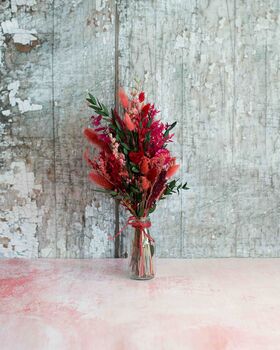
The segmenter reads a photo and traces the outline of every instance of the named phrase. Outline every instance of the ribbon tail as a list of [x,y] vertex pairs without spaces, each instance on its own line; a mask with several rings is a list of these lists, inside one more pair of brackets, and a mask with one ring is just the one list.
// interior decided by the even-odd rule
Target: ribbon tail
[[113,236],[112,237],[109,233],[108,238],[109,240],[113,240],[119,236],[127,227],[129,225],[128,221],[123,228]]
[[152,235],[148,234],[144,229],[143,231],[144,235],[152,242],[156,242],[155,241],[151,236]]
[[140,230],[139,244],[140,254],[140,268],[139,270],[141,278],[144,274],[144,264],[143,247],[143,241],[142,243],[143,235],[143,231],[145,230],[141,229]]
[[130,226],[131,222],[134,218],[135,217],[129,217],[125,225],[124,227],[123,225],[123,228],[113,236],[112,237],[109,233],[108,235],[108,239],[110,240],[113,240],[119,236],[128,226],[129,224]]

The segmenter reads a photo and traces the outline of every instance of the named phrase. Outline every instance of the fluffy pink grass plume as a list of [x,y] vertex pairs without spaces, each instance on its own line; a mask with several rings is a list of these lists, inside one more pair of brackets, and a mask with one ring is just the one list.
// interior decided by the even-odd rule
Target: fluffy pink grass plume
[[168,179],[174,175],[178,170],[180,166],[179,164],[174,164],[176,165],[171,166],[167,172],[166,175],[166,179]]
[[135,126],[130,117],[128,113],[125,113],[124,120],[123,120],[125,125],[129,131],[133,131],[135,128]]
[[102,176],[93,171],[92,170],[89,174],[89,176],[90,180],[94,182],[98,186],[103,188],[109,190],[113,189],[113,185]]
[[83,154],[83,157],[86,161],[88,165],[93,166],[93,162],[91,160],[89,156],[89,150],[90,149],[86,148]]
[[99,148],[103,150],[106,150],[108,147],[106,143],[102,140],[101,140],[99,135],[92,129],[88,128],[86,128],[83,132],[85,137],[86,137],[88,141]]
[[119,98],[122,105],[126,110],[128,107],[129,102],[128,97],[124,90],[121,87],[119,90]]

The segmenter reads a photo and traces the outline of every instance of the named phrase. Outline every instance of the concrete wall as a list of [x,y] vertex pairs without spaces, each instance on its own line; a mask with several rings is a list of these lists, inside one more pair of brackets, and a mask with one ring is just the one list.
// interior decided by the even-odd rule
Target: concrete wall
[[[80,132],[87,123],[90,112],[85,103],[86,89],[90,90],[110,106],[114,104],[116,87],[120,84],[128,88],[135,77],[142,79],[150,100],[155,101],[165,120],[178,120],[176,144],[172,146],[181,163],[181,177],[189,183],[191,190],[162,203],[154,214],[152,233],[157,241],[157,255],[165,257],[275,257],[280,255],[280,105],[279,101],[280,79],[280,5],[278,0],[160,0],[122,0],[118,2],[99,0],[8,0],[0,2],[0,105],[1,154],[0,159],[0,257],[66,257],[81,258],[114,256],[114,245],[105,237],[125,221],[125,213],[117,208],[112,200],[94,192],[87,179],[87,169],[82,160],[82,153],[85,143]],[[126,251],[126,241],[121,241],[120,256]]]

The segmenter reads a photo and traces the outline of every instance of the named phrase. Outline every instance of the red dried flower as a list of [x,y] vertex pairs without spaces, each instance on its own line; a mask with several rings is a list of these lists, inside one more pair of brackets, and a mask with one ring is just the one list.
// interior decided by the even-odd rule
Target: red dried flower
[[154,183],[158,175],[158,170],[155,168],[153,168],[148,172],[147,177],[150,181],[152,183]]
[[144,152],[140,151],[142,152],[129,152],[129,157],[132,162],[138,165],[142,160],[144,156]]
[[150,103],[147,104],[142,107],[141,114],[143,119],[144,118],[148,115],[148,114],[150,107]]
[[140,103],[142,103],[145,99],[145,93],[142,91],[139,95],[139,97],[138,98]]
[[150,197],[148,203],[148,207],[151,207],[159,198],[162,193],[163,189],[165,188],[166,178],[166,171],[163,170],[159,175],[153,187],[153,189]]

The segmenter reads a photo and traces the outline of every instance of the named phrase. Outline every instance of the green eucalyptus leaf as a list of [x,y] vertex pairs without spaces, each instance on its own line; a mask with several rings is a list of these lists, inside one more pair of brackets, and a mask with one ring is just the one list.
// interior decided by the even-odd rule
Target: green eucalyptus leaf
[[121,130],[122,130],[121,126],[118,121],[119,120],[115,119],[115,123],[118,129]]
[[169,130],[166,130],[163,135],[165,137],[167,137],[169,134]]
[[138,173],[140,172],[138,168],[135,166],[134,165],[131,169],[133,172]]
[[123,147],[128,150],[130,150],[129,146],[123,142],[120,142]]
[[94,96],[92,94],[88,93],[88,94],[94,105],[96,105],[96,100]]
[[132,191],[132,192],[136,193],[140,193],[140,191],[135,185],[131,185],[130,188]]
[[175,126],[176,126],[177,122],[173,122],[168,128],[168,131],[172,130]]
[[89,92],[89,98],[86,98],[86,100],[90,103],[89,107],[93,109],[96,113],[105,117],[109,117],[109,113],[107,108],[104,104],[100,103],[100,101],[91,94]]

